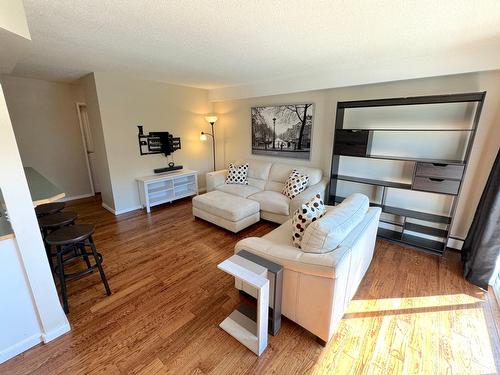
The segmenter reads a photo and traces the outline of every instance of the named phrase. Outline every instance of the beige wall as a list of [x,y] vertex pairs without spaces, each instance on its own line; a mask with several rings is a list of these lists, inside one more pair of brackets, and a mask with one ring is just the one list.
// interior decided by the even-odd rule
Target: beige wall
[[204,174],[212,167],[210,142],[200,142],[199,135],[201,130],[207,131],[209,126],[204,119],[204,115],[211,112],[211,105],[208,101],[208,91],[204,90],[136,79],[129,76],[103,73],[94,73],[105,144],[114,201],[114,208],[118,213],[140,207],[136,178],[153,174],[153,169],[166,166],[173,159],[160,155],[152,155],[140,156],[137,136],[138,132],[137,125],[143,125],[145,131],[167,131],[181,138],[182,148],[172,155],[176,164],[181,164],[186,168],[199,171],[199,187],[205,186]]
[[87,111],[89,122],[94,144],[95,158],[95,172],[100,183],[101,195],[103,204],[114,210],[115,207],[108,163],[108,159],[105,144],[99,104],[94,74],[92,73],[82,78],[80,81],[83,88],[85,99],[87,106]]
[[[336,105],[338,101],[407,96],[442,94],[479,91],[488,91],[480,122],[473,153],[470,161],[457,211],[456,219],[452,231],[453,236],[463,238],[466,234],[482,191],[500,144],[500,71],[487,72],[377,84],[263,97],[214,103],[214,112],[219,115],[218,130],[218,140],[220,145],[219,162],[225,165],[231,161],[241,161],[249,158],[270,160],[321,167],[327,175],[330,169]],[[310,161],[305,161],[257,156],[251,154],[250,108],[256,105],[315,102],[315,115],[313,127],[312,153]],[[409,197],[398,197],[403,200]]]
[[41,80],[7,76],[3,76],[2,81],[7,103],[23,164],[34,168],[62,189],[68,197],[72,197],[90,194],[91,190],[79,122],[75,103],[84,101],[83,89],[78,85],[50,82]]

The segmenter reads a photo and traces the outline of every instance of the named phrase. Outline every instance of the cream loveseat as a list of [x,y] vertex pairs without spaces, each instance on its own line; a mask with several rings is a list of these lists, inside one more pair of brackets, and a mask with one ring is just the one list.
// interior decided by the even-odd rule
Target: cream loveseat
[[[248,185],[226,184],[227,170],[223,170],[207,173],[206,177],[207,183],[207,192],[217,191],[222,192],[231,196],[235,196],[259,203],[260,218],[281,224],[287,220],[300,206],[318,194],[323,198],[326,190],[326,180],[322,178],[323,174],[321,169],[255,160],[249,160],[248,179]],[[309,187],[293,199],[289,198],[281,193],[285,183],[293,169],[309,176]],[[195,215],[207,220],[207,216],[203,217],[200,211],[206,209],[206,205],[193,211]],[[252,209],[250,202],[246,207],[241,199],[235,202],[239,207],[249,208],[249,213]],[[216,202],[223,200],[224,195],[218,194]]]
[[[321,253],[308,253],[292,245],[292,228],[290,219],[279,227],[261,238],[252,237],[241,240],[236,244],[235,253],[245,250],[282,265],[284,269],[283,280],[282,314],[317,336],[324,344],[330,340],[348,304],[354,295],[372,260],[381,208],[369,208],[368,198],[361,194],[355,194],[345,199],[343,204],[335,207],[327,206],[327,214],[305,229],[302,247],[310,228],[315,232],[308,239],[324,245],[339,243],[334,249],[324,248]],[[252,294],[251,287],[236,282],[236,288]]]

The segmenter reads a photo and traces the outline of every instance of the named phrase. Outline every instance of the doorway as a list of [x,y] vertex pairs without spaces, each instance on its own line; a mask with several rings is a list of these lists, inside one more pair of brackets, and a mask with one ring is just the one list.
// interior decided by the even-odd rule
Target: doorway
[[101,191],[98,177],[96,171],[95,151],[93,138],[88,116],[86,103],[76,103],[82,138],[86,161],[93,194],[98,193]]

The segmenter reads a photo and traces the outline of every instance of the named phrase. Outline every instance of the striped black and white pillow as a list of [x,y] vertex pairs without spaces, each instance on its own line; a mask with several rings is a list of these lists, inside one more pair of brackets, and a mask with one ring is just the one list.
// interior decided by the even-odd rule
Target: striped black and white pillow
[[308,185],[309,181],[309,177],[300,173],[296,170],[293,170],[289,176],[283,188],[282,193],[283,194],[291,199],[292,199],[306,189]]
[[232,163],[229,164],[228,173],[226,179],[226,184],[237,184],[248,185],[248,163],[240,165],[235,165]]

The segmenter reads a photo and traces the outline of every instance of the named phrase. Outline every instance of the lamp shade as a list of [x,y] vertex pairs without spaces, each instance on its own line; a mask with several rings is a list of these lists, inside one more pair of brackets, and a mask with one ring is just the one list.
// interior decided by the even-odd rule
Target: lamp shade
[[207,139],[206,133],[205,135],[203,132],[200,134],[200,140],[202,141],[206,141]]
[[210,123],[215,123],[217,120],[218,119],[217,116],[212,115],[210,116],[205,116],[206,121]]

